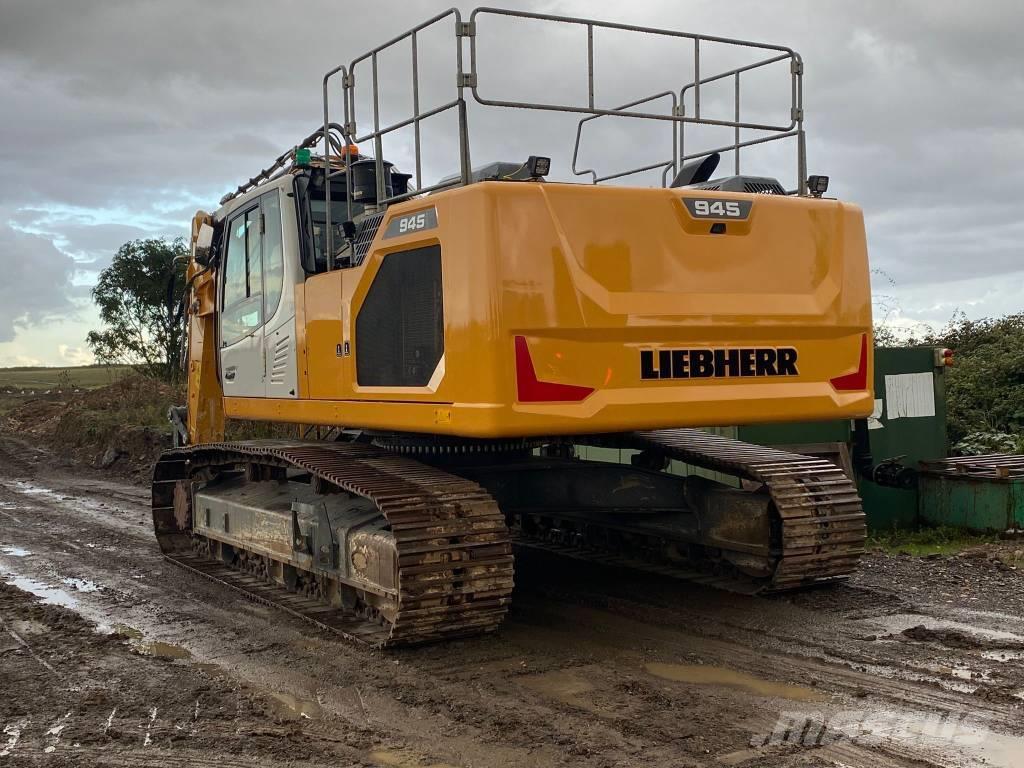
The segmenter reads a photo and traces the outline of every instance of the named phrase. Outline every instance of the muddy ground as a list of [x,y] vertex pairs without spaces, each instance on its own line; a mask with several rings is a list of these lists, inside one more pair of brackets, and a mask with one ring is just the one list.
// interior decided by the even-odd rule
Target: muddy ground
[[349,645],[165,564],[151,535],[147,488],[68,464],[54,469],[50,454],[10,434],[0,438],[0,765],[377,766],[462,767],[563,766],[682,768],[686,766],[1024,766],[1024,580],[1020,572],[984,558],[919,558],[871,554],[857,578],[847,585],[783,598],[747,598],[637,574],[528,554],[518,556],[515,603],[501,631],[488,637],[384,654]]

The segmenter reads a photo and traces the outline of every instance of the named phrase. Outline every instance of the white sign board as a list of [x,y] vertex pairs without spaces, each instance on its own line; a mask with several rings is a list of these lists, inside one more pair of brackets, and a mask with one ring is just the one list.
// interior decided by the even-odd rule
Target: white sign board
[[885,388],[886,416],[888,420],[903,418],[928,417],[935,415],[934,376],[932,372],[921,373],[885,375]]

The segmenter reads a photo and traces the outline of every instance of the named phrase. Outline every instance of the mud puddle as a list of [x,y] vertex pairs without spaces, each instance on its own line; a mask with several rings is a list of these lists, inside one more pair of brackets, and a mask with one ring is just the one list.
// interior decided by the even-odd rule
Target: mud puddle
[[[112,633],[127,640],[129,649],[138,655],[169,660],[183,660],[192,658],[192,652],[180,645],[153,639],[147,639],[142,631],[134,627],[123,624],[116,624],[111,628]],[[204,665],[196,664],[197,668]]]
[[61,579],[63,584],[73,587],[76,591],[85,593],[98,591],[101,587],[94,582],[89,580],[77,578],[66,578]]
[[643,665],[644,669],[654,676],[667,680],[692,684],[725,687],[744,690],[761,696],[774,697],[807,702],[820,702],[827,701],[828,697],[810,688],[772,681],[728,668],[709,665],[690,665],[654,662]]
[[949,674],[960,679],[970,681],[990,681],[992,674],[990,670],[974,670],[968,667],[944,667],[940,666],[935,668],[938,673]]
[[28,504],[10,504],[6,508],[19,513],[40,506],[67,510],[77,516],[84,516],[101,524],[105,527],[128,531],[139,537],[152,535],[140,522],[145,522],[145,518],[122,504],[59,491],[22,480],[10,481],[0,479],[0,487],[27,498]]
[[190,651],[180,646],[169,643],[157,641],[136,641],[129,644],[132,650],[141,655],[171,660],[189,659],[192,655]]
[[279,692],[270,692],[266,694],[278,715],[286,718],[305,719],[320,719],[323,714],[323,709],[318,702],[308,699],[297,697],[291,694]]
[[77,611],[80,607],[79,600],[69,592],[61,588],[53,587],[34,579],[9,572],[2,572],[0,576],[5,583],[41,598],[43,604],[58,605]]
[[[44,604],[60,606],[71,610],[87,619],[96,626],[96,631],[102,634],[111,634],[115,629],[110,623],[109,606],[105,606],[89,599],[102,596],[104,587],[91,579],[64,577],[47,572],[45,576],[39,572],[39,568],[32,569],[32,576],[14,567],[14,561],[4,563],[0,560],[0,581],[39,597]],[[36,563],[36,558],[23,558],[17,562]]]
[[11,483],[5,483],[6,486],[17,492],[27,496],[37,496],[52,500],[65,500],[71,497],[56,492],[51,489],[35,485],[26,481],[19,481]]
[[594,691],[595,686],[577,672],[566,670],[558,670],[551,672],[519,678],[517,682],[521,685],[544,696],[578,708],[590,711],[597,710],[589,700],[586,696]]

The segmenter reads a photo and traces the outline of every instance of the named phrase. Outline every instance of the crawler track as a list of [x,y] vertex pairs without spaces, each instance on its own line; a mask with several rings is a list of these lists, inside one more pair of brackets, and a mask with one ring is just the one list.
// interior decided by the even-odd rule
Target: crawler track
[[772,579],[762,584],[762,591],[780,591],[846,578],[855,570],[863,553],[866,534],[865,515],[857,488],[847,475],[830,461],[748,443],[693,429],[676,429],[634,433],[632,441],[635,447],[655,449],[676,460],[763,483],[771,497],[780,522],[779,536],[772,546],[777,551]]
[[703,545],[690,539],[677,539],[652,533],[652,528],[620,521],[614,524],[592,519],[575,519],[575,535],[567,536],[560,530],[553,541],[542,525],[525,526],[520,518],[513,529],[517,544],[603,564],[633,568],[745,594],[781,592],[843,580],[857,569],[866,536],[865,516],[857,487],[840,468],[826,460],[742,442],[694,429],[672,429],[590,438],[593,444],[646,450],[689,464],[762,484],[761,492],[769,494],[773,519],[771,540],[759,560],[768,577],[751,576],[730,565],[721,548]]
[[[220,443],[173,450],[163,454],[154,471],[152,506],[155,530],[162,550],[169,561],[239,591],[255,600],[276,606],[328,630],[373,646],[409,645],[495,630],[506,612],[513,585],[511,542],[502,516],[491,496],[475,483],[366,444],[257,441],[240,443]],[[397,612],[393,621],[361,616],[317,600],[304,598],[276,585],[196,553],[190,510],[175,504],[175,489],[206,472],[217,472],[251,465],[300,469],[326,490],[340,489],[372,500],[388,522],[399,549]]]

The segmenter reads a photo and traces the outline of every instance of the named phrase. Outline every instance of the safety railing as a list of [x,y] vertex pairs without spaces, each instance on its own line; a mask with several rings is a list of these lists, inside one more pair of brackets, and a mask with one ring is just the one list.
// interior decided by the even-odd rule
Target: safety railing
[[[797,138],[797,193],[806,195],[806,146],[803,125],[803,96],[802,89],[803,61],[797,53],[787,49],[786,53],[703,78],[699,78],[699,63],[694,81],[684,86],[680,92],[680,102],[685,108],[687,92],[692,91],[695,111],[694,120],[681,120],[679,131],[680,162],[718,152],[734,151],[734,173],[740,175],[740,149],[792,137]],[[790,123],[782,125],[765,125],[741,122],[741,75],[788,60],[790,64],[791,85]],[[733,78],[734,110],[734,120],[730,123],[715,122],[714,124],[732,126],[734,130],[734,141],[730,144],[709,148],[704,146],[698,151],[686,154],[685,131],[686,125],[691,122],[706,123],[701,118],[700,86],[729,79]],[[769,131],[769,135],[741,141],[741,129]]]
[[[662,186],[667,184],[669,173],[675,174],[684,161],[716,152],[734,151],[734,169],[739,173],[741,149],[792,137],[797,138],[797,193],[806,195],[806,168],[802,97],[803,64],[798,54],[790,48],[758,42],[571,17],[483,7],[473,10],[466,21],[457,8],[446,10],[328,73],[323,80],[324,136],[332,135],[331,95],[340,80],[340,98],[343,115],[341,137],[345,145],[337,168],[328,167],[328,180],[342,174],[346,176],[351,206],[352,174],[347,172],[355,145],[372,144],[377,174],[377,205],[386,205],[412,196],[470,183],[472,176],[466,90],[477,104],[487,107],[523,109],[583,115],[577,127],[571,170],[575,175],[589,175],[593,184],[660,169]],[[503,17],[585,28],[587,42],[585,103],[575,104],[513,100],[486,93],[478,65],[481,52],[477,32],[488,17]],[[595,84],[596,32],[602,30],[650,35],[692,47],[693,74],[678,90],[665,90],[612,108],[598,105]],[[666,159],[621,171],[601,175],[593,168],[578,168],[583,127],[600,117],[621,117],[664,122],[670,126],[671,136]],[[751,72],[789,60],[789,121],[776,123],[744,119],[741,101],[741,78]],[[456,73],[451,91],[435,106],[421,108],[420,36],[445,25],[453,30]],[[421,127],[425,120],[450,111],[457,113],[459,173],[434,184],[424,184]],[[412,113],[384,124],[381,100],[380,57],[405,43],[409,43]],[[411,126],[415,188],[388,196],[386,184],[383,145],[385,137]],[[703,72],[702,47],[713,44],[745,51],[765,51],[766,58],[722,72]],[[733,86],[733,108],[731,117],[710,117],[704,112],[704,94],[709,86],[732,78]],[[687,125],[713,126],[733,129],[732,142],[716,147],[692,147],[688,142]],[[368,82],[370,114],[365,120],[356,110],[364,82]],[[668,112],[652,111],[651,103],[668,98]],[[327,183],[327,211],[330,216],[331,184]],[[743,131],[758,132],[757,136],[745,137]],[[328,248],[332,247],[330,225],[328,229]],[[463,66],[468,48],[468,72]]]
[[[384,136],[409,126],[414,130],[414,143],[416,191],[386,198],[384,194],[384,178],[378,167],[378,199],[391,202],[412,194],[418,194],[469,182],[469,144],[466,105],[463,95],[466,79],[463,73],[463,55],[461,41],[468,33],[459,11],[453,8],[430,19],[353,60],[350,66],[346,86],[348,117],[348,132],[352,143],[373,142],[374,154],[380,164],[383,160],[382,140]],[[418,40],[420,33],[449,19],[454,22],[456,43],[456,76],[454,97],[423,112],[420,107],[419,58]],[[422,145],[420,129],[422,121],[450,110],[457,110],[458,116],[461,178],[425,187],[422,182]],[[378,63],[381,54],[407,40],[411,43],[411,79],[413,102],[413,115],[385,126],[381,125],[380,89]],[[368,63],[370,67],[373,129],[362,134],[358,131],[356,109],[356,88],[359,67]]]
[[[343,174],[346,180],[349,216],[351,220],[352,190],[352,174],[348,173],[353,148],[364,142],[372,142],[376,164],[377,202],[386,205],[411,196],[469,183],[470,174],[469,143],[465,100],[463,96],[464,80],[462,58],[462,46],[458,41],[466,32],[459,9],[452,8],[429,19],[354,59],[348,66],[339,66],[327,73],[323,80],[324,122],[326,135],[327,126],[331,125],[330,92],[332,78],[340,76],[344,116],[343,131],[346,148],[341,168],[328,172],[325,187],[327,222],[326,244],[328,253],[333,253],[333,230],[331,226],[331,179]],[[456,33],[456,60],[457,70],[455,96],[450,100],[424,111],[420,109],[419,54],[419,37],[422,32],[447,20],[453,21]],[[422,121],[450,110],[458,110],[460,157],[460,175],[455,179],[427,186],[423,185],[421,126]],[[386,125],[381,125],[381,91],[379,79],[379,63],[382,53],[408,40],[411,46],[411,81],[414,113],[408,118]],[[415,189],[397,195],[386,195],[383,143],[384,136],[412,125],[414,133]],[[360,134],[357,118],[356,83],[367,66],[370,70],[372,117],[372,129]]]
[[[571,166],[572,172],[576,175],[591,175],[593,184],[612,180],[653,170],[662,169],[662,186],[666,186],[668,172],[672,170],[673,176],[679,171],[679,135],[672,125],[672,154],[668,160],[640,166],[599,177],[595,169],[578,169],[579,154],[584,125],[606,115],[594,114],[583,118],[578,122]],[[676,115],[679,109],[679,100],[674,91],[664,91],[621,105],[616,111],[625,110],[667,97],[671,99],[671,114]]]

